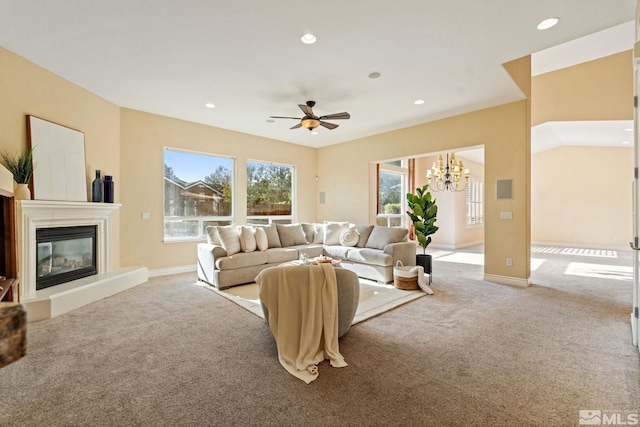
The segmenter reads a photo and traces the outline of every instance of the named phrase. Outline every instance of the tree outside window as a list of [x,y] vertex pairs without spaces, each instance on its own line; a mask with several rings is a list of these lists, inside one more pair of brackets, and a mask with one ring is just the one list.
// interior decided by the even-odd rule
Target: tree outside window
[[227,225],[232,223],[233,204],[232,193],[233,160],[229,158],[197,153],[187,152],[171,149],[165,149],[164,156],[164,240],[201,239],[205,237],[205,228],[209,225]]
[[[292,218],[293,178],[293,166],[278,165],[254,161],[247,161],[247,216],[252,223],[260,223],[273,222],[274,217],[279,222],[290,222]],[[284,217],[288,221],[283,221]]]

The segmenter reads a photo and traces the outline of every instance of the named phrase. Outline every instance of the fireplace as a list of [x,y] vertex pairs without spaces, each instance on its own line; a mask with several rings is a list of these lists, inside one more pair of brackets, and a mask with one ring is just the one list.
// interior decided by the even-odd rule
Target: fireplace
[[47,228],[36,229],[36,291],[70,281],[97,274],[96,255],[96,225],[92,226],[82,226]]

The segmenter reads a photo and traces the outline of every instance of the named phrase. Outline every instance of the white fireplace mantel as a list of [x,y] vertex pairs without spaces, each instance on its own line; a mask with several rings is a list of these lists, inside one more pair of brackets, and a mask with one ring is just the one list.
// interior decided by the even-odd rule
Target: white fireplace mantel
[[[16,202],[16,216],[17,224],[20,289],[20,301],[27,306],[28,321],[53,317],[146,281],[149,273],[145,267],[134,267],[113,272],[111,262],[112,213],[119,208],[121,204],[62,201],[22,200]],[[97,235],[96,244],[96,265],[98,274],[41,290],[36,291],[36,230],[41,228],[68,227],[73,226],[96,226]]]

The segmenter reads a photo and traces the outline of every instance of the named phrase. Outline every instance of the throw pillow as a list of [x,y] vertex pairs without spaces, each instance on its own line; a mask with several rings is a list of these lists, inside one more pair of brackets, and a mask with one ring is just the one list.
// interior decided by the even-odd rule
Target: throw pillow
[[268,247],[268,242],[266,233],[264,229],[260,228],[256,228],[255,232],[255,236],[257,248],[259,251],[263,252],[267,250],[269,246]]
[[360,235],[354,227],[348,229],[341,232],[339,239],[341,246],[354,247],[358,243]]
[[366,246],[366,243],[374,227],[373,225],[350,225],[353,227],[358,231],[359,235],[359,240],[356,245],[356,247],[363,248]]
[[255,234],[256,231],[254,227],[250,226],[242,226],[240,234],[240,242],[241,248],[243,252],[252,252],[256,250],[257,244]]
[[222,247],[224,248],[228,255],[232,255],[240,252],[241,250],[240,238],[237,226],[233,225],[227,226],[218,226],[217,229],[220,239]]
[[365,247],[375,249],[384,249],[388,244],[406,241],[408,236],[408,229],[397,227],[375,226],[370,235]]
[[204,229],[207,235],[207,242],[208,244],[217,245],[221,246],[219,235],[217,230],[217,226],[208,226]]
[[324,221],[324,237],[323,244],[328,245],[340,245],[340,236],[341,232],[349,228],[349,222],[336,222]]
[[305,235],[306,241],[306,243],[313,243],[314,239],[315,230],[314,228],[314,224],[310,223],[301,223],[301,226]]
[[298,245],[305,245],[307,242],[302,227],[298,224],[276,224],[278,234],[282,247],[286,247]]
[[268,243],[268,248],[278,248],[282,247],[278,234],[277,227],[273,224],[268,225],[260,226],[265,232],[267,237]]
[[310,243],[317,244],[322,244],[324,240],[324,224],[313,223],[314,229],[314,237],[312,242]]

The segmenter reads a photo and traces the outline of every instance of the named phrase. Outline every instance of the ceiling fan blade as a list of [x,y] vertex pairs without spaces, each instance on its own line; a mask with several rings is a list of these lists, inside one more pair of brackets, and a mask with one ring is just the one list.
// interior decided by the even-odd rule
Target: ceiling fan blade
[[313,113],[312,108],[306,105],[300,104],[298,104],[299,108],[302,110],[305,115],[312,117],[316,117]]
[[301,123],[297,123],[299,124],[295,125],[289,129],[296,129],[302,127],[302,124]]
[[274,116],[270,116],[270,118],[287,119],[292,119],[301,120],[301,118],[291,117]]
[[343,113],[339,113],[331,114],[319,117],[320,120],[329,119],[329,120],[342,119],[348,119],[350,118],[350,114],[346,112],[341,112]]
[[338,125],[331,123],[320,121],[320,125],[330,130],[332,130],[338,127],[340,125]]

